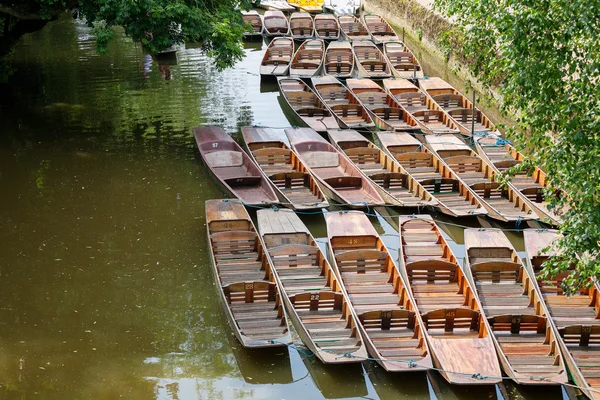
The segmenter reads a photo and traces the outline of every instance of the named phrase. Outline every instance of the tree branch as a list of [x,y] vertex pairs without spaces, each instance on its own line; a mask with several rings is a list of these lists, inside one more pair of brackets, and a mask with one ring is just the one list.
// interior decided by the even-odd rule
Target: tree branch
[[75,1],[71,1],[63,8],[57,9],[50,13],[47,17],[43,16],[39,13],[27,13],[21,12],[9,6],[0,3],[0,12],[14,17],[21,20],[40,20],[51,19],[57,16],[61,13],[70,8],[75,6],[79,2]]

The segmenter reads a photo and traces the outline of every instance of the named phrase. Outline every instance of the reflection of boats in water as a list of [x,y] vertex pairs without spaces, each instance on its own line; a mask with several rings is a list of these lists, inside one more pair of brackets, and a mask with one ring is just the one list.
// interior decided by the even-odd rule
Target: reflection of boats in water
[[430,397],[434,399],[443,400],[459,400],[482,399],[487,399],[492,400],[496,399],[501,400],[505,398],[499,393],[498,387],[501,385],[451,385],[437,372],[431,371],[426,374],[428,378]]
[[355,398],[369,395],[369,391],[366,384],[362,363],[331,365],[322,364],[316,357],[307,358],[302,355],[302,359],[314,383],[324,397],[328,399],[347,398]]
[[242,377],[246,383],[253,384],[287,384],[292,383],[293,379],[288,350],[285,348],[257,349],[247,349],[239,345],[234,339],[230,340],[232,350]]
[[435,399],[435,396],[431,396],[427,379],[427,374],[424,372],[410,372],[395,374],[388,373],[374,362],[364,363],[365,369],[379,399],[384,400],[410,399],[413,400],[424,400]]

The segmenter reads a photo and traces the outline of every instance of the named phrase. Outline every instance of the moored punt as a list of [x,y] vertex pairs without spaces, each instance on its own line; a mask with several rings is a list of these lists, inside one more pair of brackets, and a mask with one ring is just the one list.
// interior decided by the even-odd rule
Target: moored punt
[[420,126],[416,120],[391,96],[375,82],[369,79],[347,79],[346,85],[358,99],[363,106],[369,111],[372,118],[379,129],[395,131],[420,131]]
[[288,3],[292,6],[302,11],[309,13],[321,13],[323,10],[323,6],[324,0],[288,0]]
[[290,76],[297,76],[303,78],[309,78],[316,75],[320,75],[324,60],[325,46],[323,40],[318,39],[316,40],[307,40],[303,42],[294,55],[291,63],[289,72]]
[[303,40],[312,38],[314,35],[314,21],[310,14],[306,12],[294,12],[290,17],[290,30],[292,38],[296,40]]
[[483,215],[487,213],[477,196],[459,179],[446,169],[442,169],[439,163],[434,163],[435,157],[431,154],[426,152],[420,142],[409,134],[402,132],[393,133],[383,132],[377,132],[376,135],[384,151],[395,159],[410,176],[426,191],[438,201],[435,207],[445,214],[455,217],[463,217],[477,215]]
[[275,187],[279,197],[285,206],[298,210],[316,209],[330,206],[314,178],[310,174],[307,169],[298,158],[276,133],[269,129],[245,127],[241,129],[243,138],[252,158]]
[[423,133],[430,134],[459,134],[460,130],[458,126],[451,117],[447,114],[428,96],[423,93],[412,83],[406,79],[399,78],[397,79],[387,79],[383,80],[383,85],[388,94],[392,95],[396,100],[414,119],[418,124]]
[[225,313],[237,339],[244,347],[253,348],[283,346],[292,341],[286,322],[286,316],[278,286],[274,281],[268,282],[269,268],[268,259],[264,252],[262,243],[247,212],[240,202],[228,200],[208,200],[205,205],[207,234],[212,268],[215,277],[220,299],[225,309]]
[[350,42],[344,41],[343,42],[335,41],[330,43],[325,52],[324,69],[324,74],[333,76],[339,78],[348,78],[354,76],[355,63],[351,45]]
[[471,136],[472,126],[475,133],[479,136],[487,135],[489,134],[498,136],[499,134],[496,127],[482,111],[475,107],[475,120],[473,124],[473,104],[468,99],[452,86],[440,78],[433,77],[428,79],[419,80],[419,85],[422,91],[432,98],[458,125],[461,131],[464,135]]
[[355,41],[370,40],[371,36],[368,32],[366,28],[354,15],[347,14],[345,15],[340,15],[338,18],[338,22],[343,35],[345,39],[351,41]]
[[410,49],[404,43],[397,41],[394,42],[387,42],[383,44],[383,53],[390,65],[394,76],[398,78],[411,79],[419,79],[425,77],[419,62]]
[[242,11],[242,18],[245,23],[251,26],[251,30],[244,33],[244,37],[261,36],[263,32],[263,23],[262,16],[255,10],[251,10],[249,11]]
[[[423,334],[424,329],[422,323],[416,316],[416,307],[408,291],[408,286],[398,271],[388,250],[365,214],[357,210],[346,214],[332,212],[325,214],[328,236],[329,255],[333,266],[352,307],[356,319],[360,322],[359,327],[370,355],[387,371],[421,371],[432,367],[432,362],[428,346]],[[417,365],[411,367],[411,361]]]
[[519,384],[542,385],[567,383],[568,379],[564,361],[559,349],[556,332],[553,328],[545,309],[541,304],[543,300],[535,288],[534,277],[522,263],[519,256],[504,233],[497,229],[466,229],[464,233],[465,239],[465,270],[474,284],[478,297],[479,306],[488,331],[492,333],[498,355],[505,374]]
[[290,142],[292,148],[312,174],[320,182],[322,189],[327,196],[337,202],[356,208],[386,204],[370,182],[350,160],[338,151],[329,143],[313,130],[305,128],[297,129],[286,129],[285,132]]
[[280,76],[288,74],[290,65],[294,51],[294,41],[290,38],[274,38],[267,48],[263,57],[260,68],[260,75],[267,75]]
[[397,163],[395,159],[380,149],[374,144],[365,138],[359,133],[353,130],[329,130],[328,134],[331,141],[337,149],[347,156],[364,174],[378,191],[387,204],[409,207],[434,206],[438,202]]
[[290,319],[305,345],[324,363],[332,364],[360,362],[368,357],[355,316],[352,312],[346,294],[340,290],[340,284],[331,266],[307,228],[293,211],[264,209],[257,211],[258,227],[265,244],[273,276],[282,290],[282,299]]
[[318,132],[324,132],[330,129],[337,129],[339,126],[336,119],[331,112],[309,86],[300,79],[296,78],[280,78],[278,82],[280,90],[289,106],[300,119],[310,128]]
[[[529,204],[543,221],[555,225],[560,225],[562,222],[561,213],[557,213],[548,209],[549,199],[543,192],[547,186],[546,175],[539,167],[533,166],[533,173],[529,176],[529,170],[525,169],[515,174],[510,181],[511,185],[522,194]],[[476,150],[483,160],[494,169],[496,173],[504,172],[508,169],[519,164],[525,160],[525,156],[519,152],[510,144],[506,140],[498,138],[486,138],[482,137],[475,140]],[[554,195],[559,196],[565,195],[560,190],[556,190]]]
[[525,220],[534,220],[538,218],[521,194],[511,186],[504,186],[496,181],[495,172],[467,145],[460,139],[452,135],[437,136],[433,135],[425,135],[428,150],[434,154],[434,164],[441,169],[445,169],[450,171],[469,187],[471,191],[477,195],[488,212],[489,217],[505,222],[519,222]]
[[286,11],[293,11],[294,9],[287,1],[283,0],[261,0],[258,6],[266,10]]
[[461,385],[492,384],[501,382],[501,372],[493,342],[484,322],[476,300],[474,290],[430,215],[400,216],[400,242],[399,257],[402,272],[409,286],[411,295],[418,309],[417,316],[423,326],[435,366],[441,370],[441,374],[449,383]]
[[246,204],[255,205],[273,204],[278,202],[277,197],[270,183],[264,176],[259,168],[234,140],[220,126],[205,126],[192,129],[202,158],[212,174],[226,191]]
[[336,117],[341,128],[358,129],[370,129],[375,128],[375,124],[366,108],[362,106],[357,98],[351,91],[335,78],[331,76],[325,76],[311,79],[314,89],[324,103]]
[[[572,379],[585,395],[592,399],[600,399],[600,291],[597,280],[591,286],[568,296],[561,289],[566,273],[559,274],[550,280],[538,276],[541,271],[543,262],[553,257],[559,257],[551,244],[560,237],[556,230],[542,230],[526,229],[524,235],[526,257],[529,269],[537,276],[536,285],[544,300],[541,304],[552,319],[552,323],[559,333],[559,343]],[[551,248],[545,251],[547,247]]]
[[389,24],[381,16],[375,15],[367,15],[365,14],[362,19],[367,31],[371,36],[375,44],[379,44],[388,42],[393,41],[399,41],[399,39],[395,32]]
[[352,49],[354,54],[358,77],[361,78],[365,77],[372,78],[387,78],[391,76],[391,69],[386,59],[376,45],[369,41],[354,41],[352,44]]
[[282,36],[288,36],[290,33],[289,24],[288,20],[282,11],[276,10],[270,10],[265,12],[263,17],[264,33],[267,37]]
[[315,28],[315,32],[316,38],[324,40],[338,40],[340,36],[340,28],[336,17],[332,14],[319,14],[314,17]]

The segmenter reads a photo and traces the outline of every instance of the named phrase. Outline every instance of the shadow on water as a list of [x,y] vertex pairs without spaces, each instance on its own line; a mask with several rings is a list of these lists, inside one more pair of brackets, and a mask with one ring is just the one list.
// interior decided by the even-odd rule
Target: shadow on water
[[378,397],[382,400],[389,400],[401,398],[412,399],[417,400],[436,399],[429,394],[427,377],[426,373],[422,372],[392,373],[392,379],[390,379],[390,373],[386,372],[384,369],[374,362],[370,362],[364,364],[370,380]]
[[293,380],[292,371],[287,347],[268,349],[247,349],[243,347],[233,338],[230,339],[231,347],[242,377],[246,383],[255,385],[258,384],[290,384]]
[[329,399],[358,398],[369,395],[369,391],[365,381],[365,374],[362,363],[334,365],[324,365],[314,357],[310,358],[302,357],[303,361],[314,383],[324,398]]

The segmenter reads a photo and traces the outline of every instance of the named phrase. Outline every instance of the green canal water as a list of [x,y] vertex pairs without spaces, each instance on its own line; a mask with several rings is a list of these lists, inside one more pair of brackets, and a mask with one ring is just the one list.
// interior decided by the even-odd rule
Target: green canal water
[[[388,374],[372,362],[346,367],[327,367],[301,356],[296,350],[246,351],[234,340],[219,306],[210,268],[204,222],[204,200],[223,196],[200,162],[190,129],[201,124],[219,124],[238,138],[240,126],[261,125],[282,128],[296,124],[286,116],[274,81],[261,82],[257,69],[266,46],[263,42],[246,43],[246,58],[234,68],[219,73],[199,49],[189,44],[177,54],[177,63],[159,65],[119,32],[107,56],[97,55],[91,30],[79,22],[64,18],[21,40],[2,73],[10,75],[0,100],[0,399],[308,399],[331,398],[387,399],[501,399],[497,387],[461,388],[449,387],[437,373]],[[507,383],[503,389],[509,398],[550,399],[562,397],[560,388],[517,388]],[[398,232],[383,218],[372,219],[392,250],[398,248]],[[464,255],[462,228],[441,225],[459,258]],[[322,215],[302,217],[322,243],[326,234]],[[522,239],[515,233],[510,239],[522,251]],[[439,222],[457,222],[435,215]],[[479,227],[477,220],[460,222]]]

